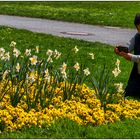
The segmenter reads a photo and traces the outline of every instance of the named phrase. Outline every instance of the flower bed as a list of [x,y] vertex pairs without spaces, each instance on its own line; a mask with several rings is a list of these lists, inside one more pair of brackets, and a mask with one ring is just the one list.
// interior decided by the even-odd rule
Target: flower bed
[[[1,120],[0,118],[1,131],[6,131],[19,129],[25,126],[31,127],[32,125],[41,127],[43,123],[47,123],[49,124],[53,123],[56,119],[61,118],[68,118],[82,125],[85,125],[90,124],[94,126],[110,123],[127,118],[135,118],[139,119],[140,117],[140,102],[139,102],[135,100],[123,100],[121,101],[117,104],[107,104],[106,111],[101,105],[100,99],[99,101],[94,94],[95,92],[87,87],[86,85],[78,86],[77,84],[77,91],[80,87],[81,91],[78,96],[72,96],[71,100],[66,100],[64,101],[62,100],[63,96],[63,92],[58,90],[62,87],[60,87],[56,89],[56,95],[52,100],[52,104],[45,108],[42,108],[38,103],[38,107],[35,111],[35,109],[31,109],[27,112],[27,106],[28,106],[24,101],[24,99],[15,107],[12,106],[9,101],[9,96],[5,96],[5,97],[1,103],[0,116]],[[46,98],[46,104],[49,99]]]
[[[110,74],[115,77],[117,77],[121,71],[119,68],[120,61],[117,60],[115,69],[111,72],[104,67],[101,72],[97,77],[92,75],[89,68],[75,61],[69,65],[66,58],[65,61],[61,61],[60,67],[55,67],[53,62],[58,60],[62,54],[56,50],[53,51],[49,49],[46,53],[46,58],[42,59],[37,56],[39,52],[39,46],[36,46],[36,49],[32,50],[27,48],[23,54],[16,48],[16,42],[11,42],[10,46],[11,48],[11,52],[6,52],[4,48],[0,48],[0,92],[0,131],[11,131],[25,127],[23,126],[31,127],[32,125],[41,127],[45,123],[49,124],[53,123],[56,119],[63,118],[68,118],[82,125],[86,125],[90,124],[94,126],[110,123],[127,118],[139,118],[140,114],[140,102],[133,100],[124,100],[122,93],[123,92],[121,83],[115,85],[119,91],[111,94],[107,92],[109,87],[108,85],[113,84],[111,80]],[[86,79],[90,80],[93,87],[91,88],[85,84]],[[77,46],[67,55],[69,56],[72,52],[76,54],[79,50]],[[94,53],[89,53],[89,57],[93,60],[94,58]]]

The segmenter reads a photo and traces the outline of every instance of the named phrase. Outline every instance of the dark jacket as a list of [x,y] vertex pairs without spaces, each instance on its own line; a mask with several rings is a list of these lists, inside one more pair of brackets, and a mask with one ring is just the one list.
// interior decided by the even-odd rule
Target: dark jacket
[[[128,83],[125,90],[126,94],[125,92],[125,96],[130,96],[139,97],[140,99],[140,74],[138,72],[138,65],[135,61],[129,78]],[[140,35],[138,32],[135,36],[134,52],[134,55],[140,55]]]

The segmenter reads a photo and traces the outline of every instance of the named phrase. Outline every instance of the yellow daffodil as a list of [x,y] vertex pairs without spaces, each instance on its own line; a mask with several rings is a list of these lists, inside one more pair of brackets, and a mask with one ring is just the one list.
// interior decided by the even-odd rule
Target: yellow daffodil
[[31,49],[26,49],[25,52],[26,57],[27,56],[31,56]]
[[37,56],[33,55],[29,60],[30,60],[32,65],[36,65],[38,61],[37,60]]
[[16,71],[19,72],[21,67],[20,68],[20,64],[18,62],[16,66]]
[[46,55],[51,56],[53,55],[53,51],[49,49],[48,49],[46,53]]
[[87,68],[82,71],[84,71],[84,75],[89,76],[87,75],[91,75],[90,74],[89,68]]
[[53,51],[54,58],[58,59],[61,55],[62,54],[55,49],[54,53]]
[[13,50],[13,54],[16,58],[17,57],[22,53],[16,48],[14,48]]
[[91,60],[92,58],[93,60],[95,55],[93,53],[89,53],[89,55],[91,56]]
[[75,48],[73,50],[76,54],[79,50],[76,45]]
[[16,42],[14,41],[13,40],[10,44],[10,47],[15,47],[16,46]]
[[35,53],[39,53],[39,46],[36,46],[36,50]]
[[8,70],[7,70],[3,73],[2,78],[4,80],[10,71]]
[[121,70],[117,68],[115,68],[112,72],[115,78],[116,77],[121,73]]
[[0,48],[0,58],[4,56],[5,50],[4,48]]
[[6,52],[1,59],[5,61],[9,61],[10,59],[10,53],[8,52]]
[[123,88],[123,83],[116,83],[114,84],[116,88],[118,93],[122,93],[124,91]]
[[45,71],[45,75],[44,76],[47,81],[50,82],[50,78],[49,71],[47,68]]
[[120,61],[121,60],[117,59],[116,64],[117,67],[119,67],[120,63]]
[[77,72],[80,68],[78,61],[73,67],[76,69]]

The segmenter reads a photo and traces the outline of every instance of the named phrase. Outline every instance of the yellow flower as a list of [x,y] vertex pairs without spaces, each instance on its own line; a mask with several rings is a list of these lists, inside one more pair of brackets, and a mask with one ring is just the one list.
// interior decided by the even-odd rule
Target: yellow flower
[[61,55],[62,54],[55,49],[54,53],[53,51],[54,58],[58,59]]
[[36,51],[34,52],[39,53],[39,46],[36,46]]
[[91,74],[90,73],[89,68],[87,68],[83,70],[85,75],[87,76]]
[[14,48],[13,50],[13,54],[16,58],[17,57],[22,53],[16,48]]
[[73,50],[76,54],[79,50],[76,45],[75,48]]
[[3,57],[5,52],[5,49],[4,48],[0,48],[0,57]]
[[115,68],[112,72],[115,78],[116,77],[121,73],[121,70],[117,68]]
[[52,63],[53,61],[50,55],[47,60],[48,63]]
[[91,57],[91,59],[94,59],[94,54],[93,53],[89,53],[89,54]]
[[46,55],[51,56],[52,56],[53,52],[52,50],[48,49],[48,52],[47,50]]
[[2,79],[4,80],[10,71],[8,70],[6,70],[3,74]]
[[64,61],[63,64],[61,68],[60,69],[61,71],[65,71],[67,67],[67,65]]
[[45,75],[44,76],[47,81],[50,82],[50,78],[49,71],[47,68],[45,71]]
[[16,42],[12,41],[10,44],[10,47],[15,47],[16,46]]
[[123,83],[116,83],[114,84],[117,89],[118,94],[119,93],[122,93],[124,91],[123,88]]
[[80,68],[79,63],[77,63],[73,66],[76,70],[77,72]]
[[26,100],[27,98],[27,96],[25,95],[23,95],[23,99]]
[[60,69],[62,76],[64,79],[67,79],[66,69],[67,67],[67,65],[64,61],[63,64]]
[[16,71],[19,72],[20,70],[20,64],[18,62],[16,66]]
[[120,61],[121,60],[117,59],[116,64],[117,67],[119,67],[120,63]]
[[31,49],[26,49],[25,52],[26,57],[27,56],[31,56]]
[[4,54],[2,58],[2,60],[9,61],[10,60],[10,56],[9,52],[8,52]]
[[30,60],[32,65],[36,65],[38,61],[37,60],[37,56],[33,55],[34,56],[29,59]]
[[28,81],[32,83],[36,80],[36,78],[35,80],[36,76],[34,71],[32,71],[29,76],[27,73],[26,78],[28,83]]

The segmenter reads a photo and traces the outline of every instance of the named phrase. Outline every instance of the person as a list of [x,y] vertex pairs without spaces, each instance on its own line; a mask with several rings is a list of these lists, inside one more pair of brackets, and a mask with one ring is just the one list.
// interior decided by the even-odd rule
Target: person
[[[118,55],[119,55],[126,59],[126,60],[134,62],[134,64],[128,81],[127,85],[125,89],[124,95],[125,97],[129,96],[133,97],[140,98],[140,13],[137,13],[134,20],[134,23],[137,30],[137,32],[134,36],[130,41],[130,43],[128,47],[128,54],[127,52],[119,51],[117,47],[114,48],[114,52]],[[133,51],[134,51],[134,53],[130,53]]]

